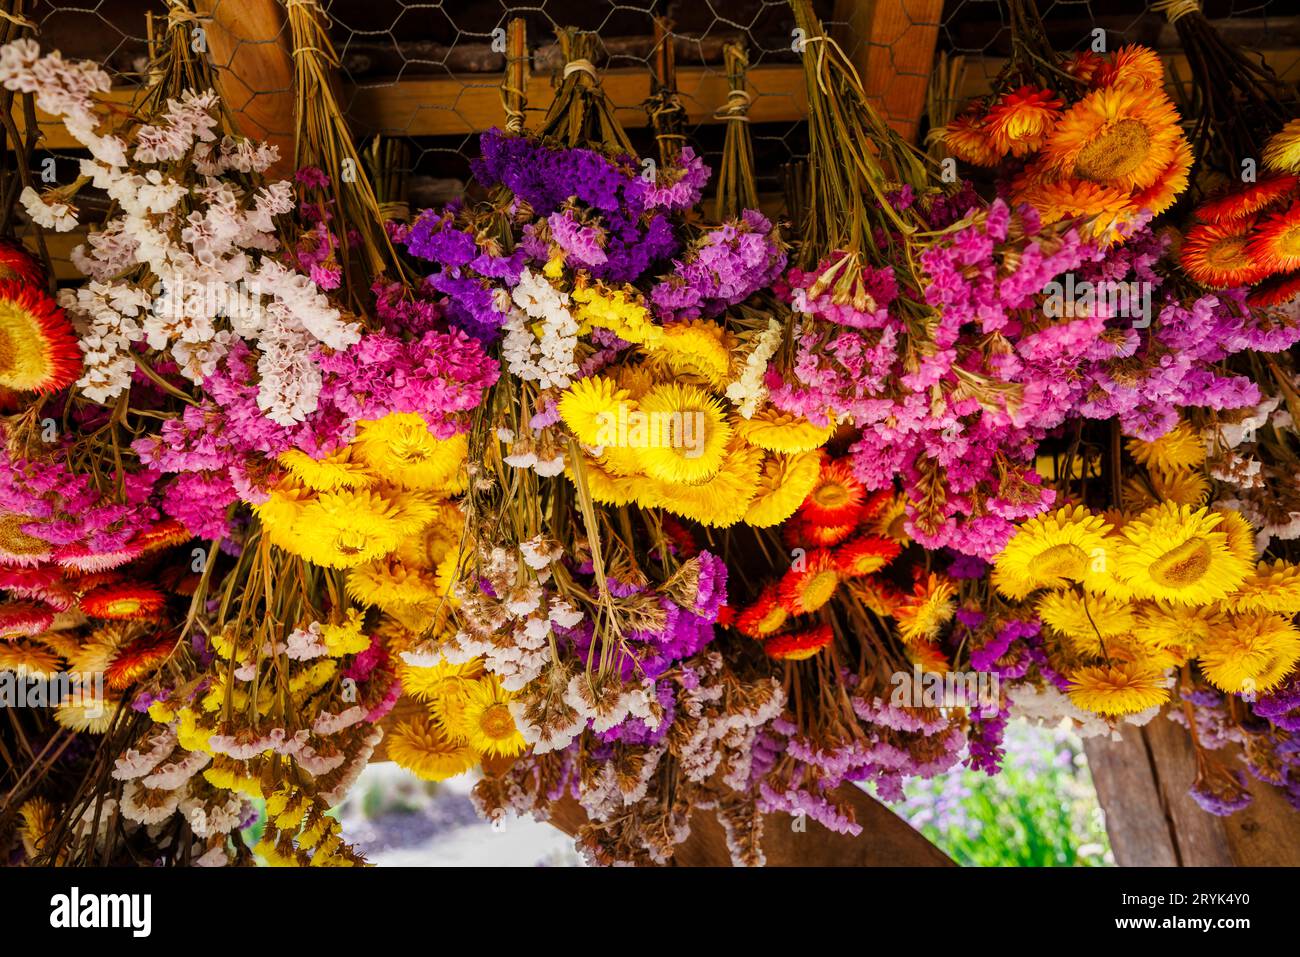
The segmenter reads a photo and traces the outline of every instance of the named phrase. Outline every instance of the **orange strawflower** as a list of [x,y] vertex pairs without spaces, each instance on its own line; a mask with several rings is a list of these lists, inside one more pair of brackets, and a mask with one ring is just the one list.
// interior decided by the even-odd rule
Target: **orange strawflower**
[[795,661],[808,659],[824,648],[831,644],[834,638],[834,633],[831,625],[822,623],[803,630],[781,634],[768,639],[763,645],[765,653],[776,660]]

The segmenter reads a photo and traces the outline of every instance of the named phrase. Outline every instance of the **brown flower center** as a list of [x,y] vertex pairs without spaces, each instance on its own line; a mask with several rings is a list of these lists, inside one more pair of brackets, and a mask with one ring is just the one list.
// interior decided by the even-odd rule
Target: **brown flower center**
[[1089,556],[1079,546],[1069,543],[1061,543],[1045,549],[1030,566],[1030,572],[1037,572],[1039,576],[1046,578],[1062,577],[1075,578],[1081,577],[1088,567]]
[[1136,119],[1123,119],[1111,125],[1079,153],[1075,166],[1075,175],[1096,182],[1108,182],[1127,176],[1142,165],[1148,155],[1150,144],[1150,136],[1145,126]]
[[1212,553],[1210,543],[1199,537],[1193,538],[1160,556],[1150,567],[1150,573],[1153,579],[1164,586],[1172,588],[1183,588],[1194,584],[1202,578],[1208,570],[1212,561]]

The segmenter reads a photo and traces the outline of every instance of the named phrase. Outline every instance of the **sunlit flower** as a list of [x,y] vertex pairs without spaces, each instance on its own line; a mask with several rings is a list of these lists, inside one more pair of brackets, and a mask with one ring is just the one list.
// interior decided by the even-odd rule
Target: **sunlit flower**
[[515,724],[510,708],[510,703],[514,696],[503,688],[500,679],[492,674],[487,674],[465,688],[465,700],[462,708],[447,725],[448,732],[466,740],[470,746],[482,754],[494,756],[514,756],[522,753],[528,745]]
[[399,721],[385,736],[386,755],[399,766],[410,771],[423,780],[442,781],[466,772],[478,764],[480,754],[468,745],[456,742],[445,735],[430,716],[420,715],[406,721]]
[[1229,620],[1215,629],[1199,650],[1198,663],[1203,674],[1216,688],[1231,693],[1264,693],[1275,689],[1293,670],[1300,657],[1300,635],[1288,617],[1272,613],[1231,615]]
[[1165,503],[1147,510],[1128,523],[1121,532],[1125,542],[1116,549],[1117,574],[1130,585],[1137,596],[1190,604],[1203,604],[1227,596],[1239,586],[1250,570],[1249,563],[1229,549],[1226,534],[1217,528],[1222,524],[1222,517],[1207,510]]
[[1059,586],[1069,581],[1088,582],[1103,572],[1108,547],[1114,544],[1107,535],[1111,528],[1101,517],[1092,515],[1082,506],[1068,507],[1034,518],[1022,524],[996,559],[992,580],[998,590],[1009,597],[1022,599],[1038,588]]
[[1140,662],[1123,662],[1118,664],[1078,668],[1069,675],[1068,697],[1080,708],[1106,716],[1117,716],[1136,713],[1158,705],[1168,699],[1169,693],[1163,673]]

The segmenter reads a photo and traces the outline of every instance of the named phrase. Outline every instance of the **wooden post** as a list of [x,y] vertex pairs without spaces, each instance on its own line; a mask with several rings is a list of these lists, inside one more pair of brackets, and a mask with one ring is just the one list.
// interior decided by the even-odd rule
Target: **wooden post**
[[[1187,793],[1197,774],[1194,750],[1185,730],[1161,714],[1143,728],[1126,727],[1119,743],[1102,738],[1087,739],[1085,747],[1116,861],[1122,866],[1300,866],[1300,816],[1275,789],[1252,779],[1248,783],[1254,799],[1251,807],[1223,819],[1204,812]],[[1215,755],[1233,768],[1243,768],[1234,749],[1225,749]]]
[[219,92],[234,116],[242,134],[251,138],[264,140],[278,147],[281,160],[268,172],[272,178],[289,177],[293,172],[294,150],[294,74],[291,44],[284,6],[275,0],[195,0],[196,11],[201,18],[210,57],[218,79]]
[[943,0],[836,0],[832,19],[837,23],[834,36],[860,74],[865,91],[896,131],[907,140],[915,141],[926,102],[926,96],[942,12]]

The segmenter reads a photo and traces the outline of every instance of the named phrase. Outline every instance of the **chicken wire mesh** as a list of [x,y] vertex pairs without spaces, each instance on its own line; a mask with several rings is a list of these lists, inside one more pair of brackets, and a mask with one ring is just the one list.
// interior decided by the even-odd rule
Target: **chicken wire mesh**
[[[736,41],[748,52],[748,115],[761,191],[779,211],[782,168],[807,150],[803,87],[794,17],[786,0],[535,0],[531,3],[473,0],[415,3],[402,0],[328,0],[323,3],[338,61],[339,96],[350,123],[376,161],[380,199],[422,208],[462,193],[479,132],[505,122],[500,91],[507,64],[506,29],[512,18],[524,21],[529,72],[526,126],[536,126],[549,103],[549,87],[564,66],[555,35],[566,26],[593,33],[598,40],[595,67],[635,146],[648,156],[655,147],[645,108],[653,74],[671,47],[676,90],[685,111],[684,140],[715,164],[721,153],[728,82],[722,47]],[[281,0],[26,0],[22,7],[46,46],[105,64],[125,102],[146,77],[150,36],[160,35],[169,17],[178,19],[211,58],[227,101],[253,118],[280,117],[248,131],[291,144],[280,103],[291,97],[292,66]],[[815,0],[815,8],[889,118],[910,135],[925,132],[924,111],[941,122],[969,97],[987,91],[1010,51],[1009,13],[1003,0]],[[1053,44],[1060,50],[1083,49],[1103,30],[1107,48],[1138,41],[1166,53],[1174,91],[1185,90],[1189,76],[1174,27],[1141,0],[1039,0],[1040,11]],[[1204,0],[1203,10],[1230,39],[1261,54],[1287,82],[1300,83],[1300,13],[1293,0]],[[46,128],[43,146],[62,174],[74,173],[77,154],[55,128]]]

